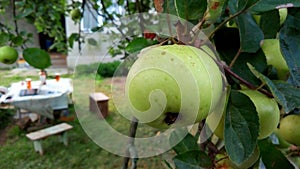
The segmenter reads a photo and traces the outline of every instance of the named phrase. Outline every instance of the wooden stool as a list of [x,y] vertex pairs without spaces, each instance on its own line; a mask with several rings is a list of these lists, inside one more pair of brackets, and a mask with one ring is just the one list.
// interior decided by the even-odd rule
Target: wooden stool
[[105,118],[108,114],[108,105],[109,97],[102,93],[91,93],[89,97],[89,108],[90,112],[96,113],[100,119],[101,119]]

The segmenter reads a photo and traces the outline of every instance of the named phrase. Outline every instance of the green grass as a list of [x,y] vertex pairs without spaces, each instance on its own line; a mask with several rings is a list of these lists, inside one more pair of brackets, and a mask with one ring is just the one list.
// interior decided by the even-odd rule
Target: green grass
[[[34,152],[33,143],[25,136],[26,132],[20,129],[12,122],[7,133],[8,138],[6,143],[4,146],[0,146],[0,168],[11,169],[9,168],[18,169],[53,169],[82,169],[120,169],[123,162],[123,157],[118,156],[106,151],[93,142],[87,135],[80,124],[77,118],[73,121],[68,123],[72,125],[74,128],[68,132],[69,145],[65,146],[58,141],[58,137],[52,136],[42,141],[42,143],[45,153],[42,157],[38,153]],[[78,83],[74,79],[74,88],[75,86],[79,87],[74,94],[76,104],[77,102],[81,103],[76,111],[83,110],[87,114],[91,112],[86,111],[88,102],[88,98],[82,95],[88,95],[85,86],[91,83],[94,76],[90,75],[83,75],[76,78]],[[117,113],[113,103],[109,101],[109,115],[106,120],[109,122],[111,126],[121,133],[128,134],[130,122]],[[147,169],[163,169],[162,156],[150,157],[152,158],[139,159],[138,164],[138,168]],[[7,76],[10,73],[5,71],[0,71],[0,78],[5,80],[0,81],[0,85],[7,86],[12,82],[16,82],[24,79],[23,75]],[[110,95],[110,84],[108,79],[97,78],[94,89],[90,90],[101,91],[109,95]],[[138,129],[137,135],[141,137],[145,136],[154,135],[156,131],[141,125]],[[76,116],[73,106],[71,104],[70,108],[71,116]],[[72,77],[72,75],[65,75],[65,77]],[[94,130],[98,130],[101,131],[101,127]],[[33,76],[32,79],[39,79]]]

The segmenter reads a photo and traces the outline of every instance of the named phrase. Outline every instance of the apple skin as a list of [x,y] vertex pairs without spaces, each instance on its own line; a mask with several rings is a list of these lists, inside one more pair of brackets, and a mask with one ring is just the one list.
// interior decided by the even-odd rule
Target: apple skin
[[278,133],[281,137],[282,138],[288,142],[295,145],[300,146],[300,134],[299,130],[300,126],[300,115],[299,115],[291,114],[293,115],[289,115],[281,119],[280,124],[278,131]]
[[289,72],[289,69],[285,60],[282,54],[281,55],[279,39],[264,39],[262,44],[261,47],[266,57],[267,63],[268,65],[272,65],[277,71],[278,77],[280,80],[286,80],[288,76]]
[[[217,56],[211,55],[213,53],[207,46],[200,49],[191,46],[179,45],[166,45],[164,46],[152,46],[142,50],[137,60],[130,69],[126,80],[125,93],[128,103],[132,108],[131,112],[139,121],[155,128],[162,129],[185,126],[196,123],[206,118],[208,114],[214,110],[223,95],[224,82],[222,77],[222,73],[214,60]],[[175,123],[169,121],[170,117],[176,119]]]
[[12,47],[8,46],[4,46],[0,48],[0,62],[4,63],[5,64],[13,64],[18,58],[18,53],[16,49]]
[[254,104],[258,113],[260,127],[259,128],[259,135],[258,139],[263,139],[269,136],[276,130],[280,120],[280,111],[277,103],[274,99],[270,98],[259,92],[254,90],[240,90],[240,92],[248,96]]
[[[277,102],[273,99],[269,98],[263,94],[257,91],[251,90],[240,90],[240,92],[247,96],[248,96],[255,106],[258,114],[260,127],[259,128],[259,134],[258,139],[263,139],[269,136],[277,129],[277,125],[279,124],[280,116],[280,111]],[[222,118],[214,132],[215,135],[222,139],[224,138],[224,128],[225,118],[225,114],[224,112]],[[212,120],[207,121],[208,126],[215,126],[215,122],[212,118]]]
[[287,141],[283,139],[279,133],[279,129],[276,129],[274,132],[274,133],[278,139],[279,144],[278,145],[279,148],[285,149],[290,147],[291,145],[291,144],[287,142]]

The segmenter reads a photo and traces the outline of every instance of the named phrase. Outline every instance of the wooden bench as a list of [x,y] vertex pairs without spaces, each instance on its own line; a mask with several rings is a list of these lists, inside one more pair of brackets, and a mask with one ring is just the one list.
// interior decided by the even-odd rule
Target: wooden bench
[[97,93],[91,93],[89,96],[89,108],[90,112],[96,113],[100,119],[101,119],[105,118],[108,114],[108,105],[109,97],[105,95],[106,94],[99,92],[95,92]]
[[73,128],[72,126],[66,123],[62,123],[60,124],[43,129],[27,134],[26,135],[29,139],[33,141],[35,151],[40,153],[40,155],[42,155],[44,154],[41,142],[44,138],[45,139],[50,136],[55,135],[60,135],[60,141],[64,143],[64,145],[68,146],[67,134],[66,130],[67,131]]

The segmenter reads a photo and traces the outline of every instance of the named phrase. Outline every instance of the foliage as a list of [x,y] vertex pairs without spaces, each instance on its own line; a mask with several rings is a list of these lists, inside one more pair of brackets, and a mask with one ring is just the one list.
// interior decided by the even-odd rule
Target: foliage
[[114,74],[117,70],[119,76],[120,75],[126,75],[128,71],[128,67],[124,66],[120,66],[122,62],[118,61],[112,61],[114,62],[100,63],[96,63],[85,65],[78,65],[76,68],[76,75],[94,75],[96,74],[103,78],[108,77],[113,77]]
[[[178,168],[188,168],[215,167],[217,153],[225,153],[231,161],[239,165],[246,161],[254,151],[256,147],[260,148],[263,163],[267,169],[272,168],[293,168],[290,162],[286,159],[287,155],[278,150],[270,139],[258,140],[258,131],[259,125],[255,108],[248,99],[242,97],[235,91],[245,88],[256,90],[276,100],[281,108],[282,116],[293,114],[300,108],[299,96],[300,87],[300,4],[298,0],[199,0],[156,0],[152,3],[148,0],[109,1],[105,0],[85,0],[67,5],[61,1],[50,1],[46,3],[35,0],[25,1],[15,1],[14,6],[19,8],[18,13],[14,13],[14,21],[24,18],[30,21],[36,26],[37,30],[56,38],[54,47],[61,49],[67,49],[73,46],[74,42],[79,42],[79,49],[82,43],[87,42],[93,45],[96,41],[89,39],[85,40],[80,31],[71,35],[67,41],[61,30],[60,16],[66,16],[72,9],[80,8],[82,17],[86,10],[93,10],[103,18],[103,23],[99,23],[97,27],[91,29],[92,32],[103,31],[107,33],[121,35],[122,39],[109,48],[109,54],[114,55],[124,53],[124,58],[139,51],[148,46],[159,43],[161,45],[175,43],[200,47],[198,35],[202,30],[211,42],[221,59],[218,63],[224,70],[224,76],[231,91],[226,109],[224,141],[225,146],[218,147],[210,140],[206,143],[200,145],[201,149],[190,148],[178,151],[178,147],[174,147],[177,156],[173,160]],[[125,15],[153,11],[153,7],[159,12],[168,13],[180,18],[176,24],[164,20],[168,25],[170,30],[177,32],[170,37],[161,36],[160,32],[149,32],[155,35],[143,34],[147,27],[147,21],[137,25],[135,20],[131,22],[120,22]],[[265,39],[272,39],[279,40],[279,50],[289,70],[287,77],[279,75],[276,67],[269,63],[261,46]],[[15,46],[24,46],[32,36],[25,32],[18,32],[17,29],[13,30],[1,23],[0,43]],[[97,72],[104,76],[112,76],[118,65],[118,63],[98,66],[78,67],[77,71],[88,74]],[[2,7],[2,13],[10,3],[0,0]],[[190,25],[181,23],[183,19],[195,25],[189,28]],[[143,32],[137,37],[127,37],[133,33]],[[48,15],[43,15],[46,11]],[[268,153],[269,149],[273,153]]]

